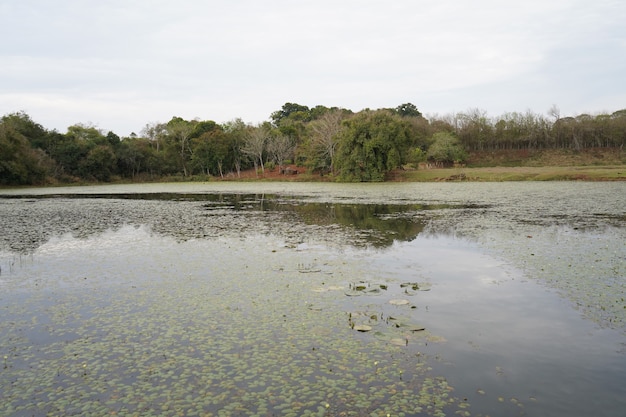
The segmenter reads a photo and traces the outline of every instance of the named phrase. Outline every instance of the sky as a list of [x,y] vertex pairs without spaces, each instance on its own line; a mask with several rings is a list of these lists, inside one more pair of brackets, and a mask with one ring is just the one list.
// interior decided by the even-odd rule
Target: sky
[[354,111],[391,107],[411,102],[426,116],[444,115],[479,109],[494,117],[511,111],[545,114],[556,104],[562,116],[607,113],[626,108],[626,4],[623,0],[532,0],[520,1],[484,0],[465,1],[457,0],[263,0],[0,0],[0,115],[23,111],[46,128],[66,132],[68,126],[80,123],[124,136],[141,131],[147,123],[166,122],[175,116],[223,123],[238,118],[251,124],[265,121],[286,102],[310,106],[343,107]]

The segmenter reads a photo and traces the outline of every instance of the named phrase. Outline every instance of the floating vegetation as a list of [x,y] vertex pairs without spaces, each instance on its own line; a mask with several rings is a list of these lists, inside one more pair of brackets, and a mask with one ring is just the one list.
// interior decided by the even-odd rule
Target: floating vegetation
[[390,340],[390,344],[397,346],[408,346],[408,339],[406,338],[399,338],[395,337],[397,338],[391,338]]
[[[404,339],[404,350],[410,341],[404,333],[418,333],[416,327],[406,326],[378,311],[356,311],[348,314],[349,327],[337,303],[345,298],[340,278],[354,273],[356,264],[327,258],[326,267],[332,274],[311,271],[303,277],[298,271],[309,268],[322,253],[276,249],[277,245],[261,245],[258,239],[180,242],[154,238],[147,230],[127,227],[110,236],[116,247],[100,241],[100,248],[98,261],[83,256],[80,248],[97,247],[88,242],[67,253],[55,252],[61,264],[72,265],[72,269],[49,269],[38,291],[24,291],[28,281],[14,282],[10,288],[24,296],[0,301],[4,316],[0,328],[0,345],[5,358],[1,381],[3,396],[0,415],[175,415],[307,415],[398,414],[423,407],[421,387],[425,378],[431,378],[426,367],[416,368],[411,355],[398,357],[394,337]],[[462,401],[450,397],[426,413],[453,412]],[[83,277],[91,265],[109,265],[99,276]],[[229,249],[207,263],[205,253],[213,253],[225,243]],[[356,283],[354,289],[363,292],[385,285]],[[36,265],[26,266],[11,278],[35,272]],[[383,338],[367,336],[375,331],[387,334]],[[66,248],[71,239],[58,244]],[[44,256],[37,256],[38,261],[46,263]],[[147,277],[137,272],[150,271]]]
[[350,296],[373,295],[378,295],[387,290],[389,285],[385,284],[375,284],[364,281],[357,281],[349,284],[348,288],[349,289],[345,291],[345,295]]
[[[561,405],[565,414],[597,415],[621,417],[624,407],[624,350],[606,328],[623,330],[626,322],[624,212],[626,193],[623,184],[392,184],[342,185],[246,184],[144,185],[110,193],[104,188],[56,188],[45,201],[32,190],[21,191],[36,195],[0,199],[0,354],[2,358],[0,416],[55,415],[344,416],[543,415]],[[544,289],[529,292],[522,282],[533,278],[562,293],[587,317],[605,326],[602,331],[575,321]],[[553,375],[566,376],[588,395],[573,398],[553,389]],[[459,262],[459,254],[469,252],[480,269],[477,273]],[[594,368],[576,366],[593,354]],[[529,373],[536,374],[531,387],[522,381]],[[512,263],[525,274],[506,272]],[[547,317],[551,307],[562,315]],[[500,297],[481,298],[497,290]],[[454,388],[445,376],[454,375]],[[162,194],[148,191],[166,187]],[[233,194],[222,187],[238,188]]]
[[432,287],[432,284],[424,282],[420,283],[414,282],[408,282],[400,284],[400,287],[404,289],[404,293],[408,295],[415,295],[417,291],[430,291]]

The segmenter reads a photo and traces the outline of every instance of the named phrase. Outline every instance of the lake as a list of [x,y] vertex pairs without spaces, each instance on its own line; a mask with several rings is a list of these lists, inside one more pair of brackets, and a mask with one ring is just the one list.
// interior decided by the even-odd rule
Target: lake
[[591,183],[585,182],[324,184],[320,183],[207,183],[120,185],[0,190],[0,416],[134,415],[239,416],[624,416],[626,400],[626,183]]

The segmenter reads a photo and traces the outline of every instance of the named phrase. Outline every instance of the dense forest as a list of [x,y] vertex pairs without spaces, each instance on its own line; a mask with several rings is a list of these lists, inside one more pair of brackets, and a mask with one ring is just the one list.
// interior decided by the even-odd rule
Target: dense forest
[[24,112],[8,114],[0,118],[0,185],[20,185],[122,180],[147,181],[177,176],[190,179],[194,177],[238,177],[242,170],[253,168],[261,176],[267,169],[287,173],[286,164],[306,166],[309,171],[341,181],[382,181],[389,172],[399,167],[414,166],[425,161],[440,166],[463,162],[469,152],[478,151],[564,149],[581,150],[591,148],[623,149],[626,139],[626,109],[607,114],[561,117],[558,107],[551,108],[545,116],[528,111],[524,113],[509,113],[496,117],[489,117],[486,112],[476,109],[451,115],[426,117],[411,102],[392,108],[354,112],[343,108],[317,106],[312,108],[294,103],[285,103],[281,109],[272,113],[269,121],[254,126],[238,119],[222,124],[209,120],[185,120],[177,116],[164,123],[148,123],[139,134],[121,137],[113,132],[104,132],[93,126],[79,124],[68,127],[65,133],[46,129]]

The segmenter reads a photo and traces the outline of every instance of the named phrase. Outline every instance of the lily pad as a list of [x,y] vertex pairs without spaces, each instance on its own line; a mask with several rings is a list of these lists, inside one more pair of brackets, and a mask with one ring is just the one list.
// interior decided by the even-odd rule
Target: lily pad
[[400,284],[401,289],[402,288],[410,288],[414,290],[418,290],[419,288],[419,284],[416,282],[407,282]]
[[404,299],[391,299],[390,301],[389,299],[389,304],[396,305],[396,306],[407,305],[410,303],[408,300]]
[[404,330],[410,331],[413,332],[424,331],[425,329],[425,327],[419,325],[411,324],[398,323],[397,327],[401,328]]
[[347,292],[346,290],[346,295],[350,296],[363,295],[376,295],[380,294],[382,290],[387,290],[388,286],[385,284],[371,284],[364,281],[360,281],[356,283],[351,283]]
[[408,340],[405,338],[393,338],[389,340],[390,344],[397,346],[407,346],[408,344]]
[[432,288],[432,284],[424,282],[406,282],[401,284],[400,285],[401,288],[405,288],[406,290],[421,291],[428,291]]
[[353,329],[358,331],[361,332],[367,332],[372,330],[372,327],[364,324],[354,325]]

